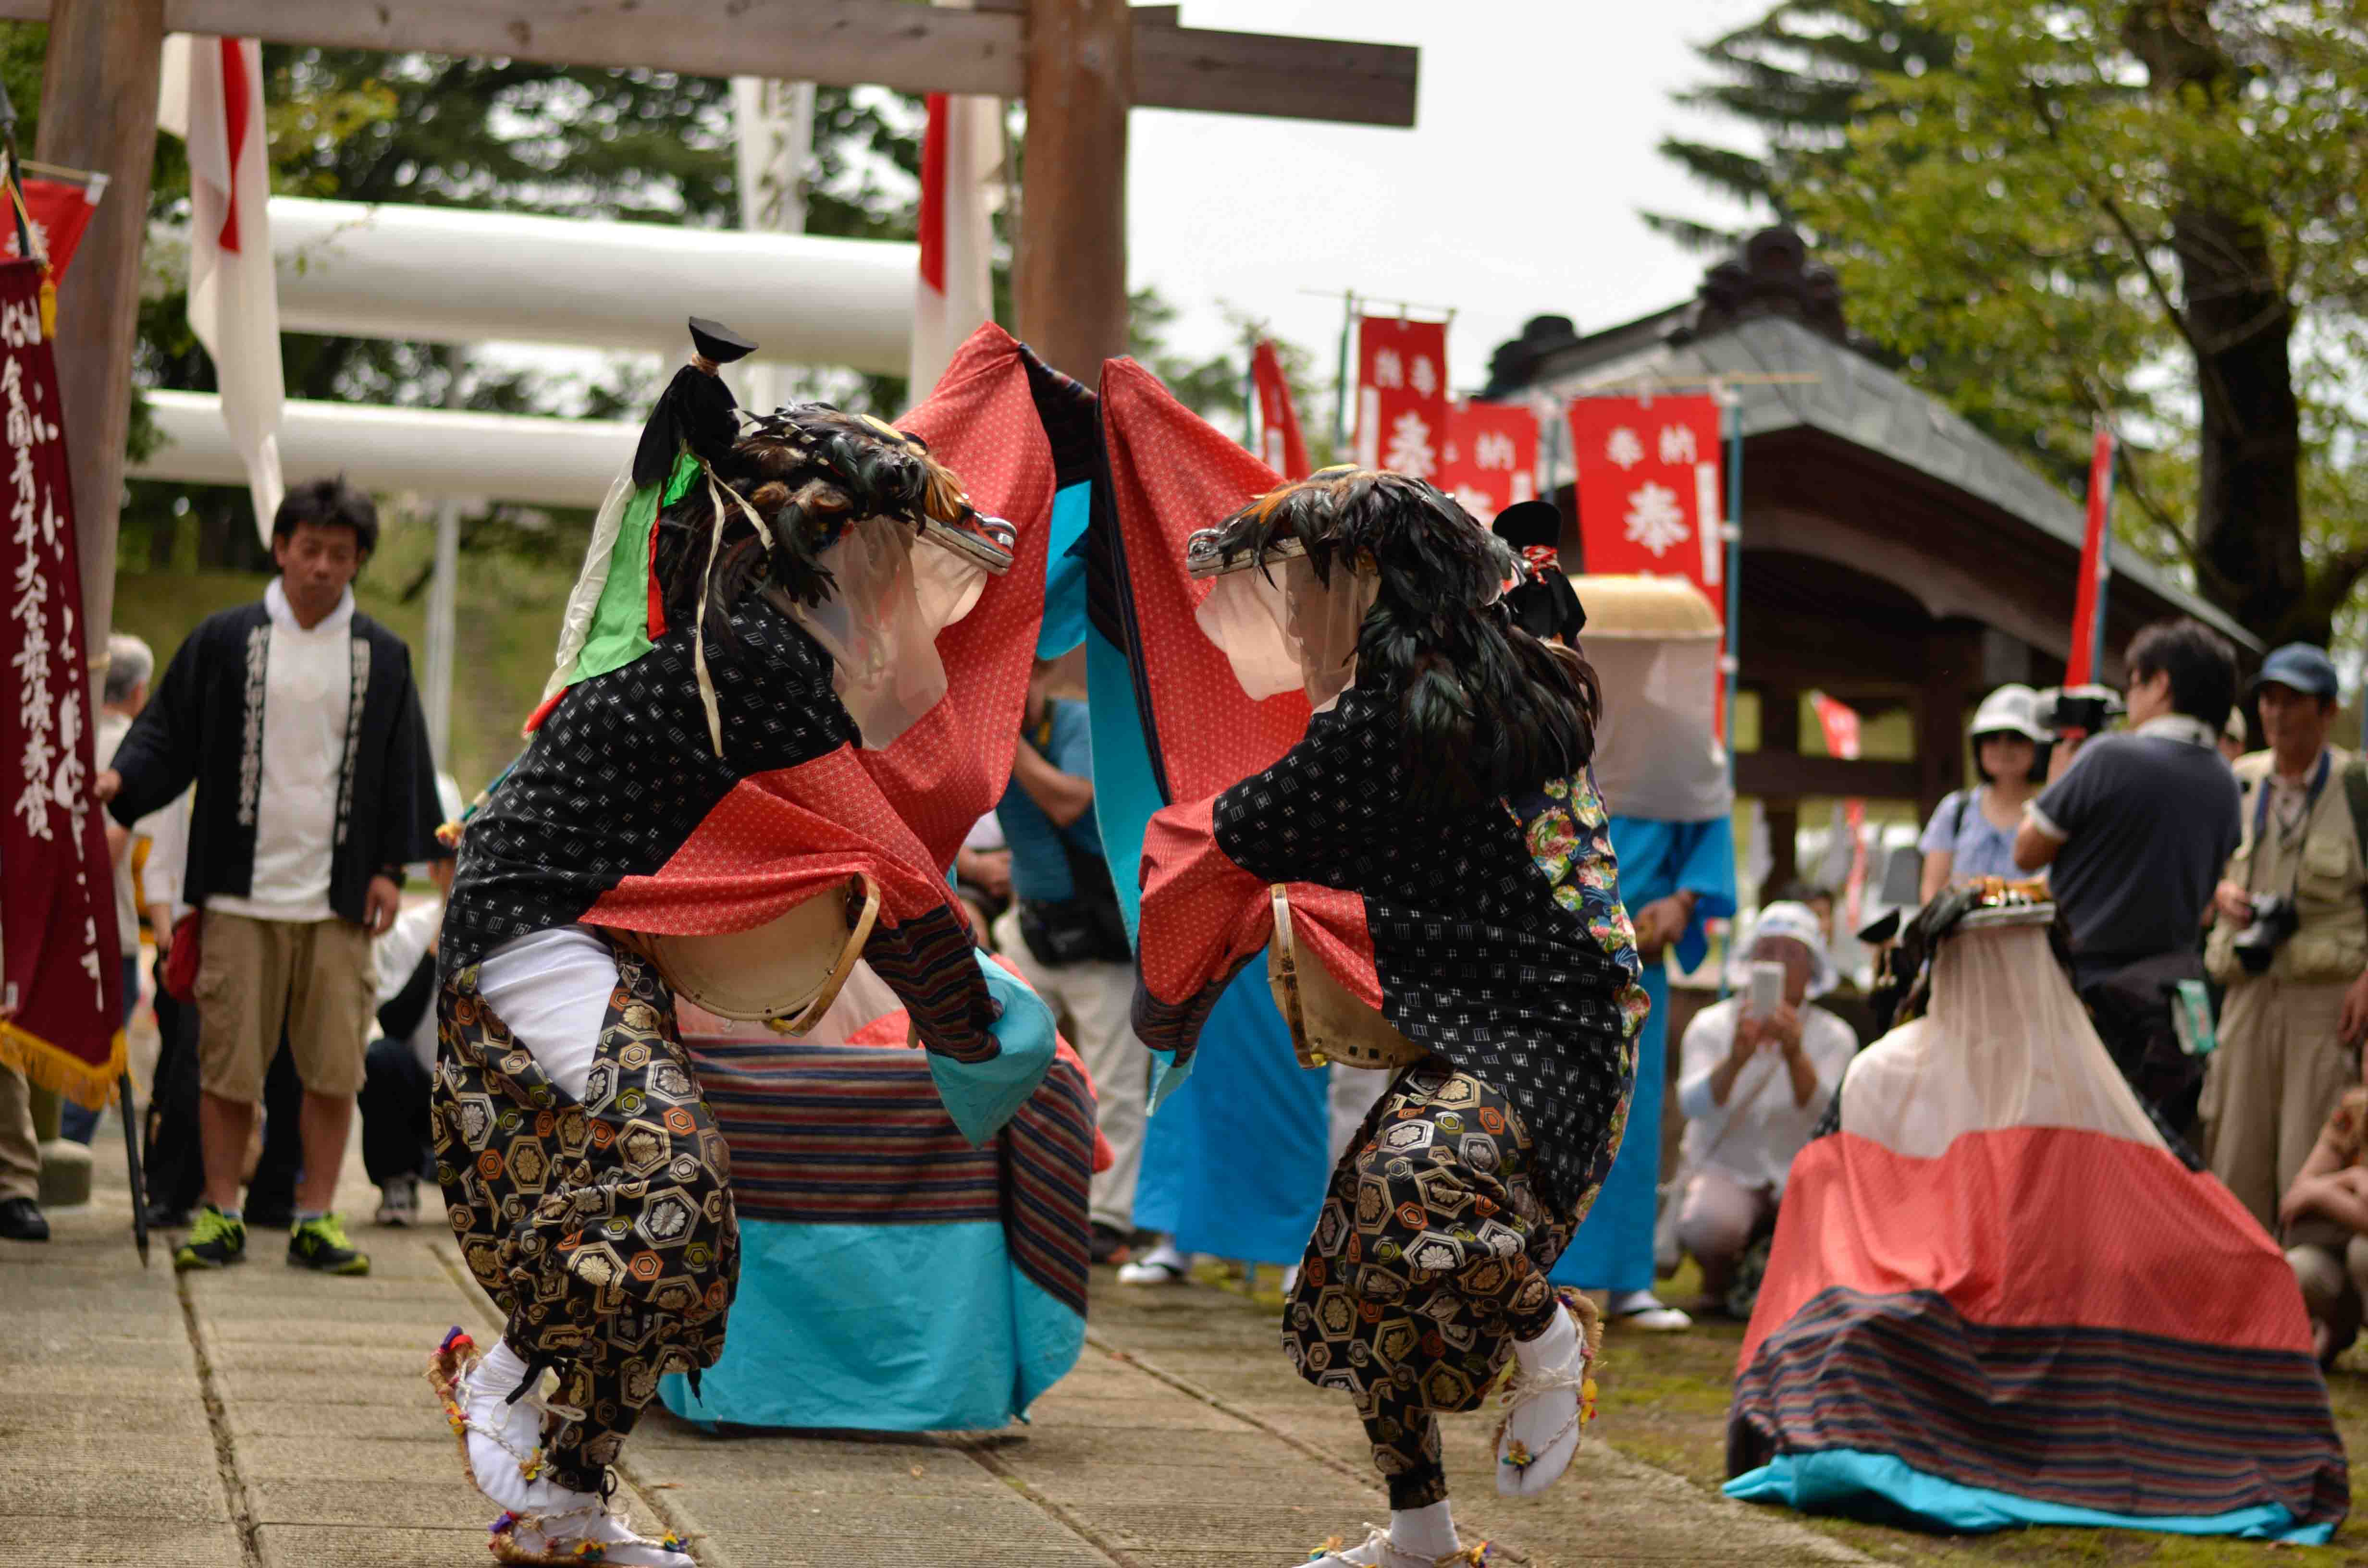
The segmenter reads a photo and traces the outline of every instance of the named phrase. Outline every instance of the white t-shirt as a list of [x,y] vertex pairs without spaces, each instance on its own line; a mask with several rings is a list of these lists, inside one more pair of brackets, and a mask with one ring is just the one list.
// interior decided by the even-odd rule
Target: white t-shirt
[[211,895],[207,907],[259,919],[306,923],[333,917],[329,898],[336,812],[352,687],[351,590],[309,631],[298,624],[277,577],[264,593],[271,624],[267,665],[256,847],[250,892],[246,897]]
[[[444,906],[441,898],[430,898],[404,904],[389,929],[373,942],[377,1005],[382,1006],[402,993],[439,933]],[[423,1069],[432,1073],[437,1065],[438,1034],[437,1009],[431,1001],[407,1042]]]
[[1745,1187],[1782,1189],[1790,1165],[1815,1131],[1858,1047],[1850,1026],[1828,1011],[1806,1003],[1800,1009],[1803,1046],[1814,1069],[1817,1085],[1806,1106],[1794,1104],[1791,1077],[1780,1051],[1771,1046],[1760,1051],[1738,1072],[1724,1107],[1711,1102],[1710,1078],[1729,1054],[1740,1018],[1741,998],[1734,996],[1704,1008],[1689,1024],[1682,1041],[1678,1104],[1689,1119],[1682,1147],[1689,1165],[1717,1167]]

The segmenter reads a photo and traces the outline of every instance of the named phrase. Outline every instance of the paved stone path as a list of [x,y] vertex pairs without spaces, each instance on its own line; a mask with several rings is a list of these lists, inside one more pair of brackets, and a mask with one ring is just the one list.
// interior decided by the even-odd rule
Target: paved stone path
[[[147,1568],[458,1568],[481,1563],[490,1507],[461,1479],[453,1446],[420,1375],[426,1353],[445,1325],[495,1326],[445,1233],[351,1227],[374,1261],[367,1279],[322,1278],[284,1267],[279,1233],[254,1232],[244,1267],[176,1278],[165,1237],[143,1273],[129,1240],[120,1133],[110,1119],[98,1139],[98,1199],[85,1210],[52,1216],[58,1238],[45,1247],[0,1243],[0,1506],[15,1562],[44,1565],[136,1563]],[[1201,1287],[1125,1291],[1099,1274],[1089,1346],[1076,1370],[1038,1404],[1033,1424],[999,1433],[915,1438],[701,1432],[656,1412],[630,1446],[622,1499],[641,1521],[681,1529],[707,1568],[1284,1568],[1323,1538],[1386,1516],[1349,1404],[1291,1375],[1269,1317],[1235,1296]],[[1868,1560],[1775,1514],[1707,1497],[1677,1479],[1591,1445],[1565,1482],[1535,1502],[1500,1500],[1488,1481],[1488,1421],[1474,1415],[1449,1424],[1450,1468],[1464,1531],[1492,1537],[1508,1563],[1831,1563]],[[347,1213],[370,1211],[358,1166],[347,1170]]]

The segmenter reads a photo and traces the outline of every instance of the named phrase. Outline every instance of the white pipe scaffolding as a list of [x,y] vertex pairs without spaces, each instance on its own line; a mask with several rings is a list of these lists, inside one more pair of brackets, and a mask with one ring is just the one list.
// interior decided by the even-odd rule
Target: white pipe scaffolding
[[[641,431],[638,424],[290,400],[286,406],[279,442],[284,471],[294,480],[337,472],[368,490],[438,496],[479,497],[552,506],[598,506],[632,453]],[[143,395],[165,442],[131,470],[134,477],[198,483],[244,484],[245,472],[232,446],[214,394],[152,390]]]
[[466,343],[503,340],[682,353],[687,315],[714,316],[758,343],[761,360],[902,375],[907,368],[918,250],[907,243],[555,218],[409,205],[373,205],[274,196],[269,210],[282,330],[403,340]]

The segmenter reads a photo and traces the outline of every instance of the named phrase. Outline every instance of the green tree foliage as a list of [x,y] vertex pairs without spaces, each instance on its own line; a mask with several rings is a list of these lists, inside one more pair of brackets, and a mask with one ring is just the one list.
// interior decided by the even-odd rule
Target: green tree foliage
[[2027,420],[2059,456],[2083,450],[2093,417],[2111,415],[2137,443],[2122,491],[2150,525],[2147,543],[2190,568],[2200,590],[2266,641],[2323,639],[2368,563],[2368,479],[2358,463],[2363,410],[2354,396],[2368,303],[2368,15],[2356,0],[1918,0],[1911,17],[1957,41],[1952,69],[1873,76],[1839,152],[1789,182],[1785,199],[1817,231],[1844,279],[1853,324],[1905,353],[1930,353],[1958,371],[1941,391],[1967,411]]

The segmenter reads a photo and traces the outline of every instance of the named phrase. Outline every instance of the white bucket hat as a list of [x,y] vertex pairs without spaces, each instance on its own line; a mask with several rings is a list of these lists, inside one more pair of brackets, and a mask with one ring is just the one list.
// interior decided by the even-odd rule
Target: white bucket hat
[[1748,981],[1748,966],[1762,940],[1776,937],[1802,943],[1811,955],[1812,971],[1806,994],[1812,1000],[1836,989],[1840,978],[1826,949],[1823,927],[1816,913],[1803,903],[1778,900],[1762,907],[1752,924],[1748,939],[1738,946],[1729,967],[1729,984],[1738,989]]
[[2044,744],[2048,738],[2036,723],[2037,694],[2025,685],[2008,683],[1991,691],[1981,702],[1966,730],[1969,737],[2005,733],[2021,735],[2036,744]]

